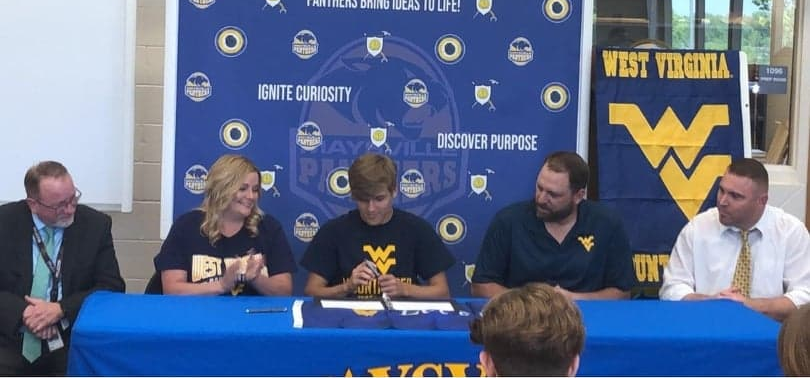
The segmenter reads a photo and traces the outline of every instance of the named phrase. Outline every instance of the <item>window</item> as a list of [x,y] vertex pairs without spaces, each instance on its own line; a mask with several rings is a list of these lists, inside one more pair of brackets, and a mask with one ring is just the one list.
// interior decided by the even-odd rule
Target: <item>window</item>
[[658,45],[681,49],[743,50],[747,55],[749,67],[749,84],[752,155],[770,164],[790,164],[788,150],[793,125],[791,120],[792,92],[791,84],[794,67],[794,41],[796,0],[640,0],[636,1],[610,0],[594,0],[595,23],[593,39],[596,45],[630,47],[643,40],[649,40]]

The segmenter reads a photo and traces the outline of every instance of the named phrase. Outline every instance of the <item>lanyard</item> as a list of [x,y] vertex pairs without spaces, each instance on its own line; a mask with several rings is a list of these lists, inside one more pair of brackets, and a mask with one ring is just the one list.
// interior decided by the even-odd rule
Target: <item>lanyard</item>
[[57,254],[56,263],[54,263],[48,254],[46,247],[40,234],[35,225],[33,228],[33,236],[41,256],[51,274],[52,281],[52,285],[50,293],[50,301],[55,303],[58,299],[58,284],[61,277],[61,270],[63,251],[63,247],[61,244]]

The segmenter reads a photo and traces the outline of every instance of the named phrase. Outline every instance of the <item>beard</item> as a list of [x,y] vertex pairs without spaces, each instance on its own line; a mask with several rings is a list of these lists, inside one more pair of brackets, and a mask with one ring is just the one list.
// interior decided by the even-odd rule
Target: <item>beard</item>
[[63,219],[59,219],[51,226],[64,229],[69,227],[70,226],[71,226],[75,219],[75,215],[73,216],[68,217],[70,218]]
[[545,222],[558,222],[564,219],[573,213],[575,204],[571,201],[563,207],[555,211],[549,209],[542,206],[543,205],[536,204],[536,216],[540,219]]

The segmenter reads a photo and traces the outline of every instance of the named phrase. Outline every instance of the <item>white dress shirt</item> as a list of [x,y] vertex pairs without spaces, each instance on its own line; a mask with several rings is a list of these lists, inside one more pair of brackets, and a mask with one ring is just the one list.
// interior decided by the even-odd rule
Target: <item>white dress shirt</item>
[[[742,242],[740,230],[720,223],[717,208],[712,208],[694,217],[681,231],[673,248],[669,262],[664,271],[664,282],[660,290],[660,298],[666,300],[681,300],[684,296],[694,293],[714,295],[723,290],[730,288]],[[810,236],[804,224],[795,217],[778,208],[768,205],[760,219],[750,231],[748,237],[751,253],[752,276],[750,298],[772,298],[784,295],[797,306],[810,302]]]

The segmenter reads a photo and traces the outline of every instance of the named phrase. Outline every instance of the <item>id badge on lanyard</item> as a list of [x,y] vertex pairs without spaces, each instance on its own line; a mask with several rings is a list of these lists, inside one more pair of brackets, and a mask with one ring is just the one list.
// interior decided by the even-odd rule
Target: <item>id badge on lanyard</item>
[[[50,294],[50,302],[58,302],[58,290],[61,277],[61,270],[63,250],[61,245],[58,251],[55,264],[47,253],[47,249],[38,230],[34,226],[33,235],[42,259],[48,268],[52,280]],[[66,328],[67,320],[63,318],[60,322],[56,324],[57,330],[56,335],[47,340],[47,345],[50,352],[55,351],[64,347],[64,342],[61,333]]]

